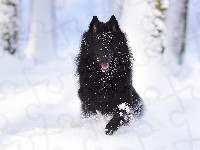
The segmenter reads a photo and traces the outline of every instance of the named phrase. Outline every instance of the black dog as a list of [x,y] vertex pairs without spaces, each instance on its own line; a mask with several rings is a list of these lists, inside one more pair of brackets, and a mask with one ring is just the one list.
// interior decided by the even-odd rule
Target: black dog
[[132,55],[127,44],[126,36],[120,29],[117,20],[113,15],[108,22],[104,23],[99,21],[97,17],[94,16],[89,26],[89,30],[83,34],[81,43],[80,52],[78,56],[76,61],[77,65],[77,73],[79,77],[79,85],[80,87],[78,93],[80,99],[82,103],[82,109],[83,113],[86,117],[91,115],[95,115],[98,111],[105,115],[113,115],[112,119],[108,123],[105,130],[106,134],[113,134],[119,127],[123,125],[127,125],[133,117],[137,117],[141,116],[143,109],[143,103],[140,97],[135,90],[132,85]]

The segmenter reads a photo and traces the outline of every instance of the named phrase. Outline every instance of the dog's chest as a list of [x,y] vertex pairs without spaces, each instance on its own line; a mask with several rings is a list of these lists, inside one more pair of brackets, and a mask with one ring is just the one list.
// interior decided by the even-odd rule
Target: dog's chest
[[102,78],[104,77],[100,78],[99,82],[96,82],[96,84],[94,84],[96,90],[95,93],[97,99],[99,99],[103,100],[103,101],[111,98],[113,93],[113,89],[112,80],[107,78]]

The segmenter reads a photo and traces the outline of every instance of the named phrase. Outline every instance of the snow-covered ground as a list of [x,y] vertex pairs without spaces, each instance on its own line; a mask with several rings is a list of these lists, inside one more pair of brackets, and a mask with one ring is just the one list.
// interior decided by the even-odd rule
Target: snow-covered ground
[[[80,149],[89,150],[150,150],[199,150],[200,144],[200,132],[198,128],[200,125],[199,116],[200,118],[200,84],[199,80],[200,72],[199,58],[200,54],[197,45],[197,41],[194,34],[189,34],[187,42],[187,49],[182,66],[179,66],[164,62],[162,57],[157,54],[152,54],[147,51],[142,50],[146,48],[144,44],[146,35],[144,28],[141,28],[141,19],[144,17],[139,12],[144,9],[148,11],[148,6],[143,2],[135,4],[126,3],[120,19],[121,28],[128,34],[129,40],[135,57],[134,68],[134,79],[133,83],[136,89],[144,100],[146,107],[145,115],[138,121],[132,122],[130,126],[122,127],[112,136],[105,135],[104,130],[105,126],[109,119],[98,114],[97,120],[91,118],[87,119],[81,118],[80,113],[80,102],[77,96],[77,78],[75,74],[74,56],[77,52],[77,45],[72,45],[67,51],[63,50],[65,55],[55,55],[54,59],[46,63],[42,63],[27,59],[23,53],[18,54],[14,57],[4,52],[0,52],[0,150],[7,150],[82,150]],[[129,23],[127,18],[132,16],[136,19]]]

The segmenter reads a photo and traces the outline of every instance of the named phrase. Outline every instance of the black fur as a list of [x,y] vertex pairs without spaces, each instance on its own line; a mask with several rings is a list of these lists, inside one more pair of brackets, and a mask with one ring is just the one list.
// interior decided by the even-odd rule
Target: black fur
[[110,114],[114,116],[108,123],[105,130],[106,134],[113,134],[119,127],[123,125],[127,125],[133,117],[138,117],[142,114],[143,108],[143,103],[141,99],[135,90],[132,85],[132,55],[127,44],[126,36],[121,30],[115,17],[116,16],[111,16],[110,20],[106,23],[100,22],[96,16],[94,16],[89,26],[89,30],[83,34],[81,43],[80,52],[76,60],[77,66],[77,73],[79,77],[79,87],[78,95],[82,103],[82,109],[83,115],[87,116],[94,115],[99,111],[104,115]]

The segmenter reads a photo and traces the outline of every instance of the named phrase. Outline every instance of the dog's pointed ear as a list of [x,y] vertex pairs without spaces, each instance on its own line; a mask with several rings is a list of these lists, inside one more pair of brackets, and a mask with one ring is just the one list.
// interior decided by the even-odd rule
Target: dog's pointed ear
[[119,28],[118,22],[115,16],[113,15],[112,15],[109,21],[110,27],[111,25],[111,30],[114,32],[120,29]]
[[98,24],[99,26],[99,21],[97,17],[98,16],[93,16],[93,18],[89,26],[89,31],[96,32],[97,32]]

